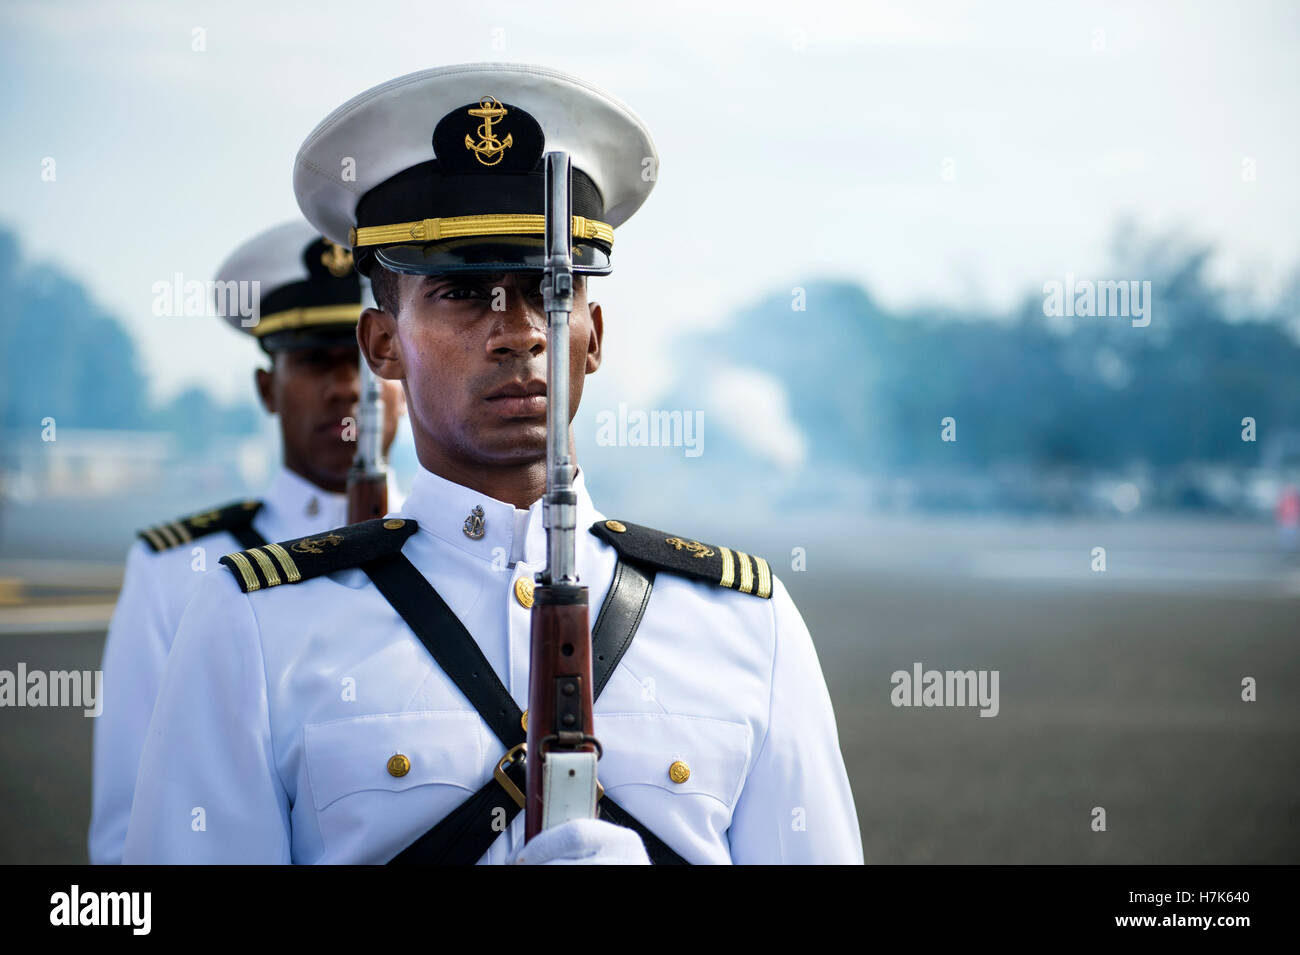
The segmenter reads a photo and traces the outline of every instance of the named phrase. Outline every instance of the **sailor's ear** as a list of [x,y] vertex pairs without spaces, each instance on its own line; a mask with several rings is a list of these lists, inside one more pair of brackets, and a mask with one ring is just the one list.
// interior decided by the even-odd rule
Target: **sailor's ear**
[[389,313],[377,308],[366,308],[360,315],[357,328],[357,341],[362,356],[376,376],[388,380],[400,380],[405,378],[405,372],[397,342],[396,318]]
[[277,414],[274,384],[274,356],[271,356],[272,369],[257,368],[254,373],[255,385],[262,405],[269,414]]
[[591,330],[588,342],[586,365],[586,374],[594,373],[600,366],[602,353],[603,331],[603,317],[600,303],[590,302],[587,306],[591,321]]

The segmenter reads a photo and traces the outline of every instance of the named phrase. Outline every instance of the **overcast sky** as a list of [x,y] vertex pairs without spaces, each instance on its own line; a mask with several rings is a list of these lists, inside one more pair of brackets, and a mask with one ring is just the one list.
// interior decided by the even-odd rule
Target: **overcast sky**
[[[578,74],[627,102],[648,123],[662,159],[655,193],[617,236],[614,276],[592,286],[606,313],[607,363],[602,373],[627,399],[649,401],[671,374],[675,338],[687,327],[719,324],[734,307],[820,276],[858,280],[887,303],[1005,304],[1046,281],[1102,268],[1113,227],[1125,215],[1152,229],[1175,229],[1221,246],[1224,276],[1273,288],[1300,259],[1300,5],[1293,3],[786,3],[455,3],[427,2],[67,3],[7,1],[0,16],[5,106],[0,223],[16,229],[28,257],[55,262],[90,287],[93,296],[125,321],[140,343],[157,397],[198,381],[226,397],[247,393],[256,350],[217,320],[153,317],[151,286],[176,274],[205,281],[230,250],[254,233],[298,214],[291,188],[291,165],[300,142],[329,111],[370,86],[411,71],[460,62],[495,60],[540,63]],[[55,159],[56,181],[41,181],[43,158]],[[191,49],[199,28],[207,49]]]

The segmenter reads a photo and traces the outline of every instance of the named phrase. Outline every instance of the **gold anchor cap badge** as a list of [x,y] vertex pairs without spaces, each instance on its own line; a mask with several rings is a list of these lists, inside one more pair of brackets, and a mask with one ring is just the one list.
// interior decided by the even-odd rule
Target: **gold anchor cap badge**
[[333,276],[341,278],[347,275],[352,269],[354,264],[352,252],[328,240],[325,240],[326,250],[321,257],[321,262]]
[[472,108],[467,111],[469,115],[483,120],[476,131],[480,139],[477,143],[467,134],[465,138],[465,147],[474,152],[478,161],[485,166],[492,166],[498,164],[504,156],[505,150],[513,145],[513,135],[508,133],[504,141],[498,139],[493,130],[493,125],[505,117],[508,111],[495,97],[488,96],[481,100],[478,108]]
[[485,518],[482,506],[475,506],[470,514],[466,519],[463,526],[463,530],[466,536],[475,540],[481,539],[484,535],[485,531]]

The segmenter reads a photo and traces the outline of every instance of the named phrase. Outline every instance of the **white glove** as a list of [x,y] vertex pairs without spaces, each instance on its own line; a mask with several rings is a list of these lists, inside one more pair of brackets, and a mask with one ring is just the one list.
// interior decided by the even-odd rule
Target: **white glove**
[[520,865],[650,865],[641,837],[633,830],[596,819],[576,819],[542,831],[513,855],[508,864]]

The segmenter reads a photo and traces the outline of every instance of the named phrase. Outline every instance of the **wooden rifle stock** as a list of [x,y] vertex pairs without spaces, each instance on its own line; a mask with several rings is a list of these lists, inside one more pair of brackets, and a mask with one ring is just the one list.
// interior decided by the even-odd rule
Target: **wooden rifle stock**
[[383,458],[383,432],[384,406],[380,381],[362,357],[360,364],[361,392],[357,417],[357,447],[347,486],[347,522],[351,524],[384,516],[388,511],[387,467]]
[[557,750],[594,753],[596,748],[592,735],[593,721],[592,669],[587,587],[543,584],[535,588],[531,619],[530,685],[527,735],[526,840],[541,832],[544,815],[543,765],[546,754]]
[[384,516],[388,511],[388,493],[387,478],[385,474],[374,476],[357,476],[354,471],[349,477],[347,492],[347,523],[352,524]]

